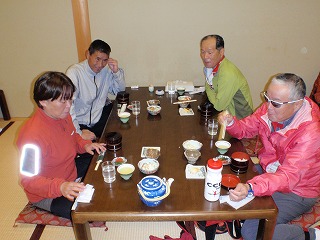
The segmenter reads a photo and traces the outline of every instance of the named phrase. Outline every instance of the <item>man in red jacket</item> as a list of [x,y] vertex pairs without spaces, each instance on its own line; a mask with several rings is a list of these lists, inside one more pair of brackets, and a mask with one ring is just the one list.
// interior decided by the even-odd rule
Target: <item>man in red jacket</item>
[[[226,122],[228,133],[237,138],[251,138],[258,135],[263,145],[258,154],[260,161],[259,167],[262,174],[257,176],[245,183],[239,183],[234,190],[230,190],[230,199],[236,201],[244,200],[250,190],[256,196],[272,196],[279,210],[273,239],[305,239],[306,236],[316,240],[320,235],[320,230],[311,228],[305,233],[300,226],[288,224],[293,219],[308,211],[315,203],[320,195],[320,143],[319,139],[320,133],[320,114],[319,107],[306,96],[306,87],[304,82],[299,76],[289,73],[275,75],[268,86],[267,91],[262,94],[266,102],[251,115],[241,120],[230,115],[221,113],[218,118],[220,123]],[[242,230],[243,239],[256,239],[258,224],[258,219],[245,220]]]

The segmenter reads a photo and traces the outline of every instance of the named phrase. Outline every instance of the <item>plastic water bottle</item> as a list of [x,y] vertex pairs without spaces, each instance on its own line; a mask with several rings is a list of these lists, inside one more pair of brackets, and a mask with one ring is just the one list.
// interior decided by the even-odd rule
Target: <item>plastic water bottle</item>
[[207,172],[205,181],[204,196],[206,200],[211,201],[215,201],[219,200],[221,188],[221,184],[222,174],[221,174],[223,166],[222,161],[221,161],[217,159],[209,159],[207,163]]

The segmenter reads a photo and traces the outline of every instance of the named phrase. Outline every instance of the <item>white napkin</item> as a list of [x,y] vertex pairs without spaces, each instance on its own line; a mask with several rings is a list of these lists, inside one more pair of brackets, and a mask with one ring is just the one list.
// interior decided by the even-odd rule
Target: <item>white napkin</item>
[[201,93],[205,91],[205,87],[197,87],[199,88],[194,88],[194,91],[189,92],[189,94],[194,94]]
[[90,203],[91,200],[94,192],[95,190],[92,185],[88,184],[86,184],[85,189],[82,193],[81,191],[79,195],[76,199],[71,209],[71,210],[75,210],[77,206],[78,202],[85,203]]
[[238,209],[243,206],[245,205],[254,199],[254,196],[250,197],[247,196],[246,198],[240,201],[236,202],[237,201],[232,201],[230,200],[229,195],[221,195],[219,201],[220,199],[220,203],[225,203],[225,202],[229,204],[231,206],[236,209]]
[[122,104],[121,108],[120,109],[120,113],[122,113],[126,110],[127,106],[127,104]]

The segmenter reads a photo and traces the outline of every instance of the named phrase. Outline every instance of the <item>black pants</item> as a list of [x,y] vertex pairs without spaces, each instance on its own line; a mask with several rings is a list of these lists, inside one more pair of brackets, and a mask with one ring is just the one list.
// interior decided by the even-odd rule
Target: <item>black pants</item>
[[98,139],[99,138],[101,137],[101,136],[107,121],[113,106],[113,103],[111,103],[103,107],[102,114],[99,120],[94,126],[90,127],[81,124],[79,125],[81,130],[83,129],[87,129],[94,133]]
[[[74,202],[69,200],[63,196],[56,198],[52,200],[51,207],[51,213],[57,216],[64,217],[64,218],[71,219],[71,208]],[[75,159],[77,170],[77,176],[83,178],[85,175],[90,164],[91,160],[93,156],[80,156]]]

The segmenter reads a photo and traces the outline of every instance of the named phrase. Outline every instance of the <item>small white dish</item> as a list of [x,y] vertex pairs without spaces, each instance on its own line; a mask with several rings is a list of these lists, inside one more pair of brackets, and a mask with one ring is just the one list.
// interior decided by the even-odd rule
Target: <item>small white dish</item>
[[194,115],[194,113],[192,109],[193,108],[179,108],[179,112],[180,116],[190,116]]
[[115,157],[112,161],[112,163],[116,166],[121,166],[119,165],[123,164],[127,162],[127,159],[123,157]]
[[224,155],[220,155],[215,158],[218,159],[222,161],[223,165],[229,165],[231,162],[231,158],[228,156]]
[[185,171],[186,177],[188,179],[205,179],[206,175],[206,171],[205,166],[195,166],[187,163]]
[[128,109],[132,111],[133,106],[132,105],[128,105],[127,108]]
[[142,147],[141,156],[142,158],[146,158],[148,156],[145,155],[149,148],[150,149],[155,149],[159,150],[160,153],[160,147],[153,147],[145,146],[147,147]]

